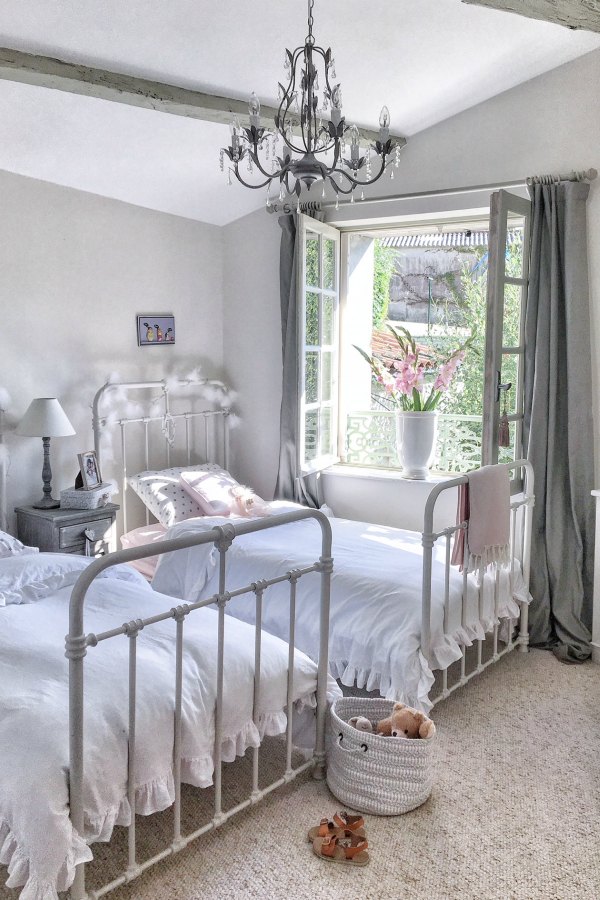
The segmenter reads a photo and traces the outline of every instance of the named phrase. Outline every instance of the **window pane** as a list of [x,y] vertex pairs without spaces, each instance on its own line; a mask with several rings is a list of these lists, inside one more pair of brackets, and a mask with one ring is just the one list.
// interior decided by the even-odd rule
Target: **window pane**
[[321,400],[326,401],[330,401],[332,398],[332,381],[333,371],[332,367],[333,359],[333,354],[328,351],[322,351],[322,375],[321,396]]
[[305,413],[305,459],[308,461],[315,459],[317,456],[318,444],[317,446],[318,428],[318,416],[319,414],[316,410]]
[[501,379],[502,383],[511,383],[511,388],[507,391],[502,391],[500,401],[500,414],[503,414],[505,407],[509,415],[517,412],[517,403],[518,393],[517,389],[518,383],[518,376],[519,356],[515,354],[504,354],[502,358],[502,364]]
[[502,340],[503,346],[518,346],[520,343],[522,300],[522,290],[521,286],[517,285],[506,284],[504,288],[504,307],[503,330],[503,336]]
[[318,235],[312,232],[307,232],[306,237],[306,284],[309,286],[320,287],[319,276],[319,242]]
[[505,275],[512,277],[523,277],[523,264],[524,260],[523,251],[523,227],[511,227],[510,222],[507,231],[506,253],[505,266]]
[[314,293],[306,292],[306,330],[305,343],[308,345],[319,345],[319,323],[318,319],[319,313],[319,295]]
[[305,403],[315,403],[318,399],[318,352],[307,352],[305,355]]
[[321,410],[321,454],[326,455],[333,455],[333,450],[332,429],[331,425],[332,421],[332,410],[330,407],[326,407]]
[[322,303],[322,345],[330,345],[333,343],[334,327],[334,301],[332,297],[328,296],[323,296]]
[[335,266],[335,241],[324,237],[323,242],[323,288],[330,290],[334,290],[336,277]]

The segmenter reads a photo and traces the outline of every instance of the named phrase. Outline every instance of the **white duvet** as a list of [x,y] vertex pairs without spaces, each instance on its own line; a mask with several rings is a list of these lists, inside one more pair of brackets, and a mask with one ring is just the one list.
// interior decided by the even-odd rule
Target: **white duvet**
[[[331,671],[342,683],[379,691],[383,697],[402,701],[426,711],[432,707],[428,695],[434,681],[431,667],[420,650],[422,563],[421,534],[389,527],[332,518],[334,569],[332,579],[329,656]],[[317,523],[310,519],[237,538],[227,553],[227,590],[313,563],[320,557],[321,532]],[[469,576],[467,627],[461,625],[463,579],[457,568],[452,568],[450,580],[450,610],[448,634],[443,633],[445,544],[439,540],[433,566],[431,660],[434,668],[444,668],[461,656],[461,647],[482,636],[494,626],[494,578],[491,572],[484,578],[483,615],[480,619],[476,576]],[[212,543],[162,556],[152,583],[155,589],[167,591],[189,602],[218,591],[217,554]],[[314,659],[318,658],[319,574],[313,573],[301,578],[297,587],[296,646]],[[271,586],[265,594],[262,624],[266,630],[286,640],[289,626],[289,584]],[[518,600],[530,601],[516,562],[513,588],[510,592],[508,568],[501,571],[498,617],[519,617]],[[178,523],[168,531],[169,538],[202,531],[229,520],[221,518],[197,518]],[[242,596],[231,600],[226,609],[232,615],[250,623],[254,618],[254,599]]]
[[[73,831],[68,816],[68,663],[63,654],[71,586],[89,560],[74,556],[42,554],[21,562],[30,566],[28,574],[18,573],[15,561],[0,561],[0,588],[19,583],[20,588],[5,591],[6,605],[0,608],[0,862],[9,867],[8,887],[24,886],[21,900],[52,900],[73,881],[75,864],[92,857],[88,842],[109,839],[115,824],[128,824],[131,815],[126,796],[127,739],[128,638],[117,637],[88,650],[85,665],[85,841]],[[174,621],[168,621],[144,629],[138,637],[137,772],[136,800],[138,813],[146,814],[166,808],[173,802]],[[253,720],[254,629],[232,618],[226,620],[223,731],[223,759],[230,762],[265,735],[282,733],[286,726],[287,645],[265,633],[262,646],[261,693],[258,729]],[[202,787],[212,784],[213,770],[214,712],[216,692],[216,611],[207,608],[188,615],[185,623],[182,764],[184,781]],[[173,607],[173,599],[158,594],[127,565],[110,569],[89,588],[85,610],[85,632],[100,632],[141,616],[147,617]],[[299,712],[304,706],[312,719],[317,666],[300,652],[295,658],[294,697]],[[332,682],[329,695],[340,693]]]

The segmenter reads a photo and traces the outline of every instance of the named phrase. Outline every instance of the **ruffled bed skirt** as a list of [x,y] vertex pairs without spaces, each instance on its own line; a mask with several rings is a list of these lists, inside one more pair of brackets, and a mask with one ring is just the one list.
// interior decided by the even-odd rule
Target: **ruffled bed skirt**
[[[67,891],[73,881],[77,864],[92,861],[93,855],[88,845],[95,842],[109,842],[115,826],[128,826],[131,821],[131,807],[125,794],[119,804],[93,816],[85,815],[85,841],[71,828],[71,840],[67,855],[56,877],[50,878],[34,871],[28,853],[19,842],[8,822],[0,817],[0,864],[8,867],[9,877],[5,885],[11,889],[24,886],[18,900],[59,900],[58,892]],[[285,710],[262,715],[257,726],[253,721],[248,721],[238,733],[224,737],[222,744],[222,761],[232,762],[249,748],[258,747],[265,737],[282,735],[288,726]],[[175,787],[172,769],[160,776],[136,788],[136,814],[148,815],[165,810],[175,802]],[[182,760],[182,781],[203,789],[212,785],[214,768],[212,754]],[[304,700],[298,700],[294,705],[294,719],[303,712],[316,707],[316,698],[312,695]]]

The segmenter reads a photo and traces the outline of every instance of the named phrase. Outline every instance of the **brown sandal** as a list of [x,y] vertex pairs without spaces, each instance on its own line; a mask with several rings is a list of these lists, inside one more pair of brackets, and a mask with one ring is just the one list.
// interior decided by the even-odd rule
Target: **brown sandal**
[[317,856],[326,860],[350,865],[365,866],[370,862],[370,857],[367,851],[368,841],[356,834],[351,833],[341,837],[334,835],[322,838],[318,837],[313,841],[313,850]]
[[312,842],[318,837],[322,838],[329,837],[333,835],[342,836],[346,833],[353,833],[365,838],[364,823],[364,818],[361,816],[350,815],[346,812],[335,813],[332,821],[325,818],[321,819],[320,825],[312,827],[308,833],[308,841]]

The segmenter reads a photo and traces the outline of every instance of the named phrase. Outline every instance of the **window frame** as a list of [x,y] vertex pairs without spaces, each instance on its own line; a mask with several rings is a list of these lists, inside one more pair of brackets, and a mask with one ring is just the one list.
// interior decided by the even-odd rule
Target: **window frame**
[[[340,231],[332,226],[303,214],[299,213],[297,219],[298,251],[297,258],[298,406],[298,427],[297,460],[298,470],[302,476],[318,472],[339,462],[338,447],[340,328],[340,278],[341,274]],[[318,318],[319,344],[306,344],[306,305],[307,293],[317,293],[319,297],[319,314]],[[307,285],[307,232],[318,235],[319,253],[319,285]],[[309,351],[318,353],[317,398],[316,402],[307,403],[305,395],[306,371],[306,356]],[[334,240],[334,289],[324,287],[323,245],[325,239]],[[306,459],[306,414],[312,411],[317,412],[317,452],[313,459]],[[325,296],[333,298],[332,344],[323,344],[323,334],[322,300]],[[324,348],[331,354],[330,400],[322,400],[323,370],[321,362]],[[321,414],[324,409],[331,409],[330,429],[332,453],[321,452],[322,435]]]
[[[347,348],[344,336],[347,314],[349,237],[354,233],[379,237],[382,233],[414,229],[422,224],[426,228],[438,224],[451,224],[457,221],[457,215],[445,215],[440,212],[439,220],[429,215],[411,217],[410,221],[362,227],[346,223],[340,229],[302,214],[298,214],[299,253],[297,263],[298,354],[298,411],[299,415],[298,468],[302,475],[320,471],[339,462],[346,463],[347,418],[346,411],[346,389],[341,377]],[[481,465],[498,463],[498,429],[502,399],[498,394],[503,357],[518,356],[515,410],[508,415],[508,421],[516,423],[514,451],[517,459],[521,457],[524,410],[523,374],[524,364],[524,325],[529,274],[528,270],[531,206],[529,200],[502,190],[490,194],[489,225],[485,351],[483,385]],[[334,296],[334,323],[331,392],[331,403],[325,405],[321,399],[321,365],[318,377],[318,402],[309,404],[305,402],[306,353],[321,350],[323,345],[306,345],[306,296],[310,289],[306,284],[306,236],[308,231],[319,234],[319,287],[315,290]],[[314,459],[306,461],[306,440],[305,417],[307,411],[321,409],[326,405],[331,407],[331,437],[333,454],[322,454],[319,449]],[[507,284],[521,287],[520,343],[516,347],[503,346],[504,310],[504,290]],[[523,264],[521,277],[506,276],[505,252],[510,214],[523,220]],[[334,240],[336,248],[336,279],[334,292],[323,288],[322,245],[324,237]],[[471,218],[481,222],[481,215],[471,216],[460,217],[461,224]],[[317,442],[321,445],[320,420],[317,429]],[[319,314],[319,335],[321,340],[321,318]],[[443,475],[442,471],[433,471],[432,475]],[[379,468],[365,465],[366,470]]]
[[[523,449],[524,391],[524,331],[529,275],[529,258],[531,203],[525,198],[501,190],[492,193],[490,200],[490,228],[489,233],[486,335],[484,377],[482,451],[482,465],[497,464],[499,455],[498,434],[501,407],[503,400],[501,389],[503,360],[505,356],[518,356],[517,384],[513,385],[516,399],[515,412],[507,415],[508,423],[515,422],[515,459],[521,458]],[[503,343],[505,290],[508,285],[520,286],[521,302],[520,338],[518,346],[506,346]],[[509,217],[512,213],[523,219],[523,263],[521,277],[506,276],[506,251]]]

